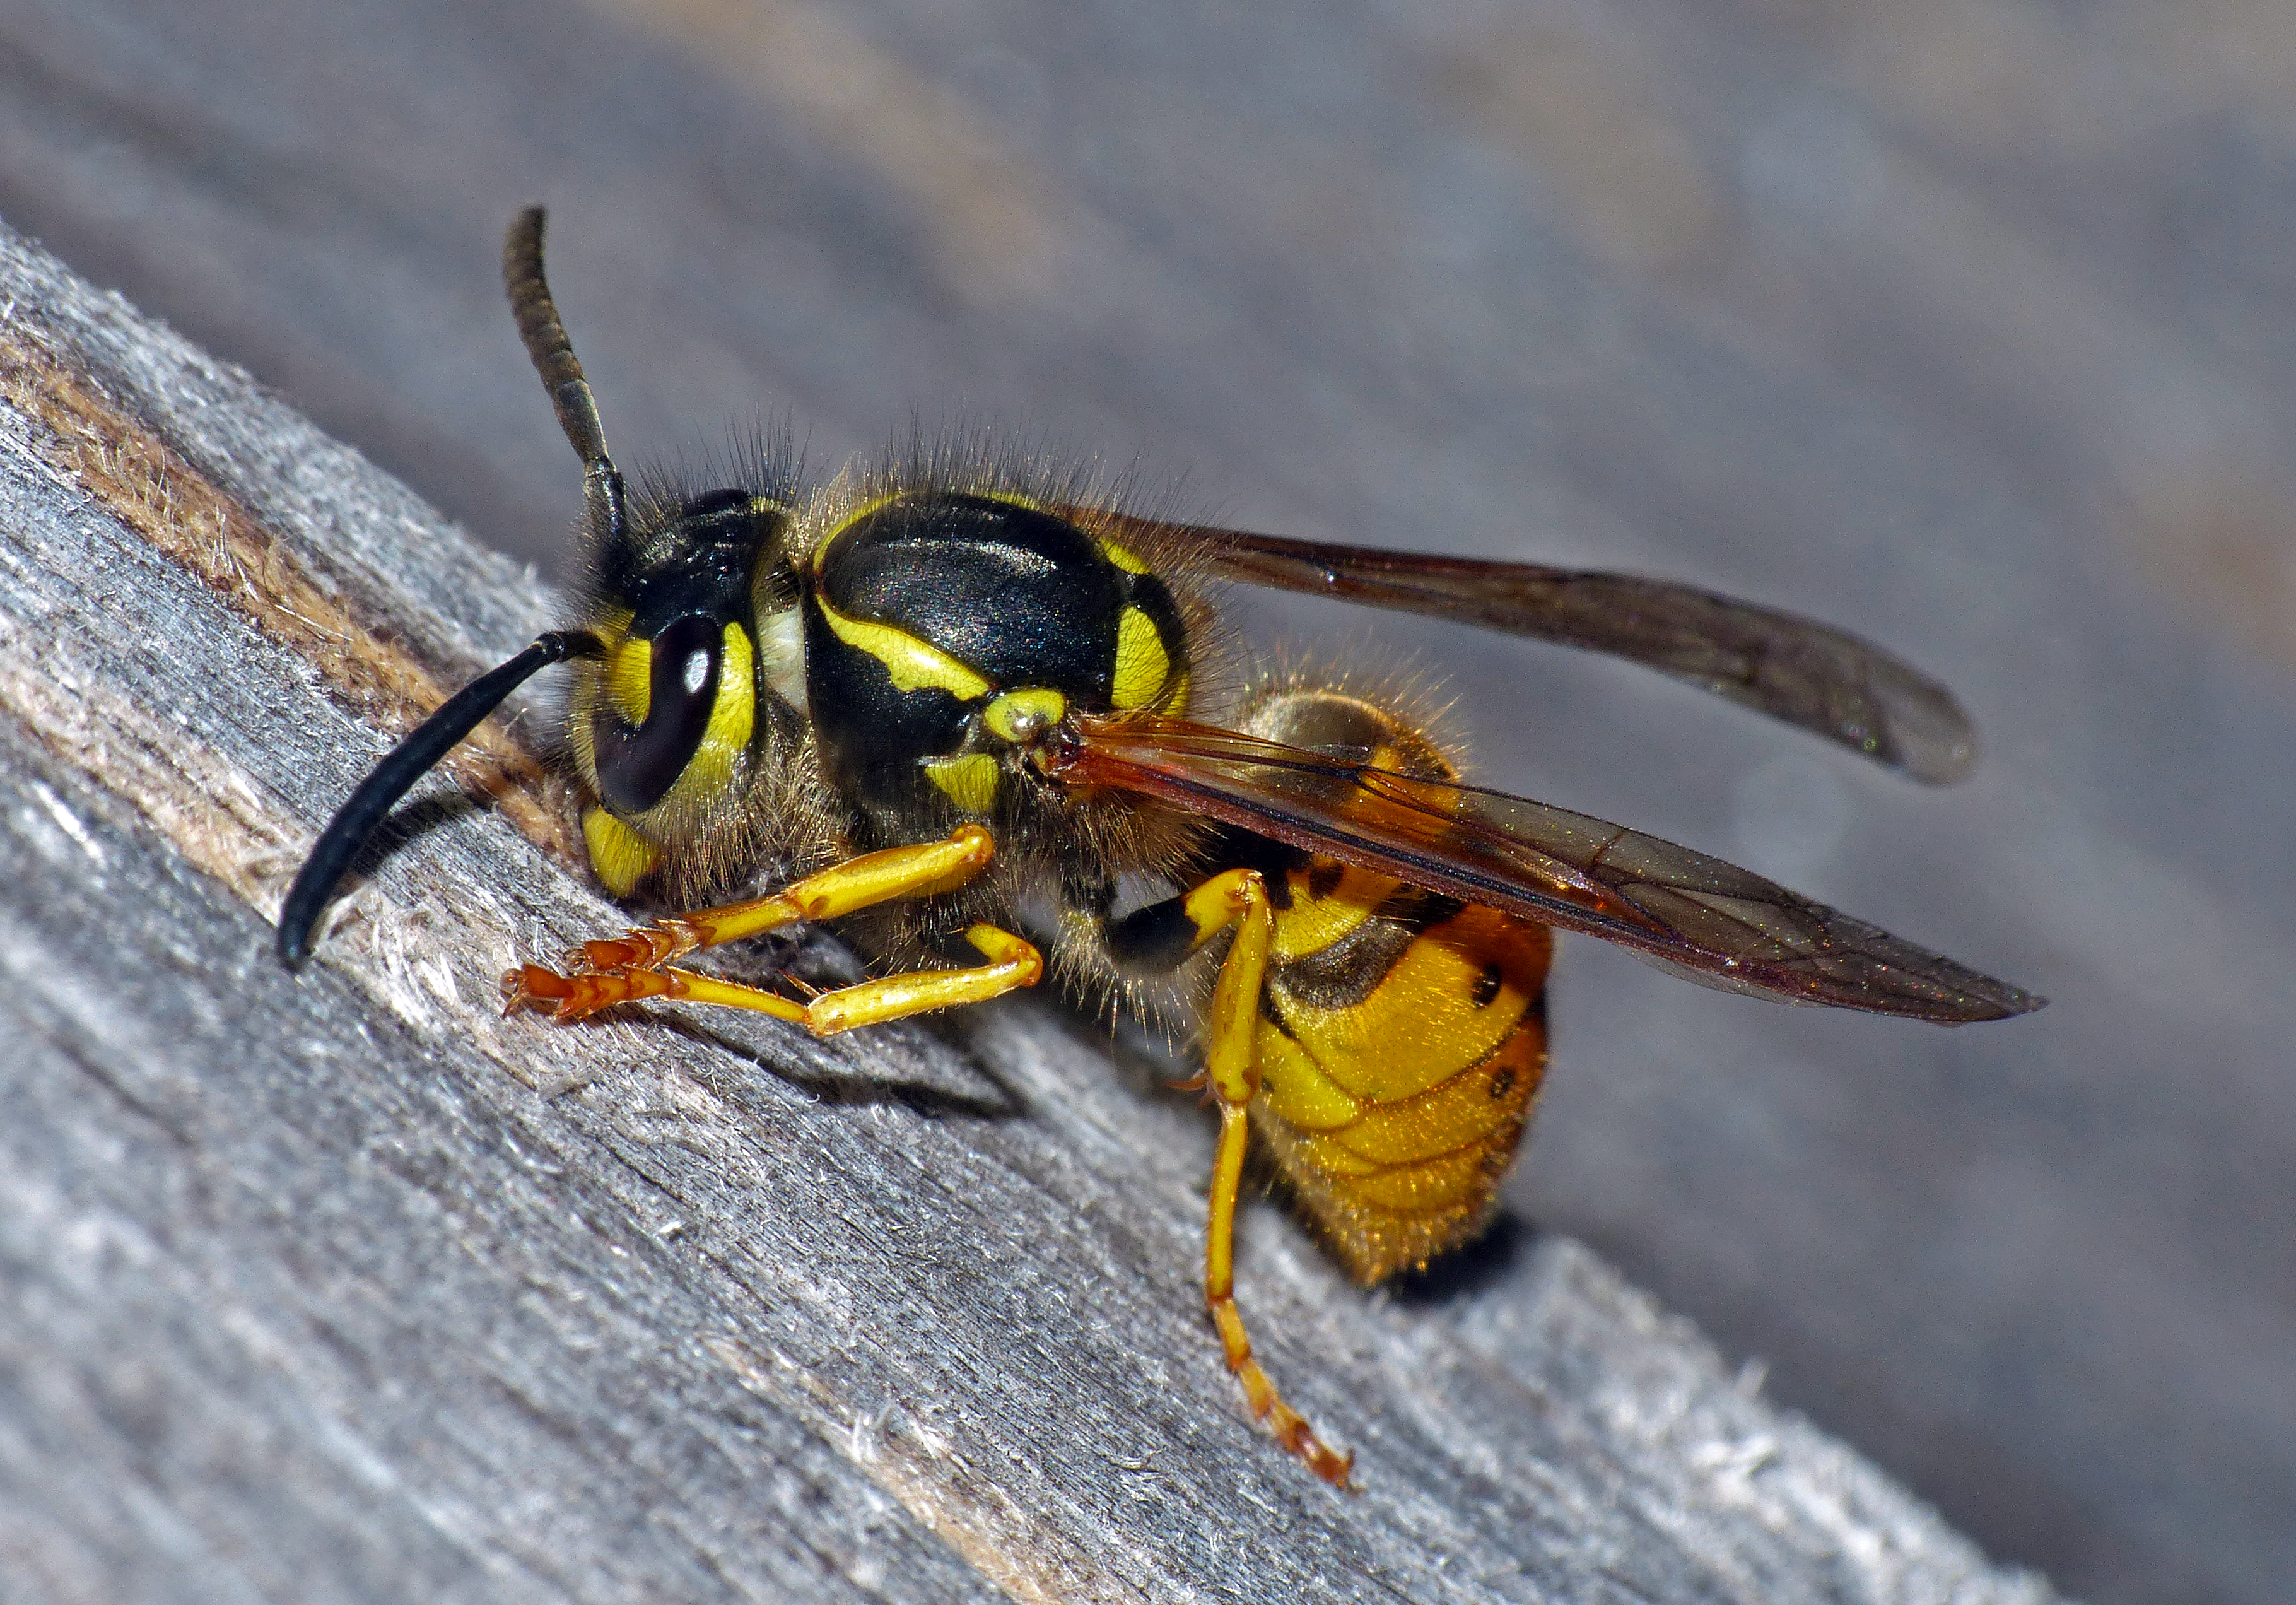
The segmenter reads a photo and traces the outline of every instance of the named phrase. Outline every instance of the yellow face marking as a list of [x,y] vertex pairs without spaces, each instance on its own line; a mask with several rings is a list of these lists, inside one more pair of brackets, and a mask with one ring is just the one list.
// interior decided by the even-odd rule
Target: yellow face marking
[[1154,622],[1138,607],[1128,607],[1121,613],[1111,698],[1117,709],[1133,709],[1149,705],[1164,688],[1170,676],[1169,656]]
[[660,851],[603,807],[594,805],[584,811],[580,823],[594,869],[609,892],[617,898],[628,897],[639,879],[658,863]]
[[992,812],[1001,778],[996,761],[987,753],[975,753],[961,757],[927,760],[922,766],[928,779],[943,792],[958,809],[969,814],[986,815]]
[[729,622],[723,630],[718,687],[702,740],[672,791],[693,785],[712,792],[730,785],[739,756],[749,745],[754,729],[755,699],[751,644],[741,627]]
[[917,637],[890,625],[844,616],[817,595],[814,600],[833,633],[849,645],[877,660],[885,667],[896,688],[906,693],[926,688],[944,689],[963,701],[972,701],[986,696],[992,688],[989,680],[958,660]]
[[1115,566],[1130,573],[1142,574],[1151,572],[1146,563],[1128,548],[1112,540],[1103,539],[1098,543],[1103,556]]
[[630,726],[642,725],[651,706],[651,641],[644,637],[621,640],[607,659],[603,677],[607,694],[616,712]]
[[994,735],[1007,742],[1022,743],[1057,722],[1066,714],[1065,698],[1058,691],[1044,688],[1025,688],[1004,693],[990,702],[981,715],[983,722]]

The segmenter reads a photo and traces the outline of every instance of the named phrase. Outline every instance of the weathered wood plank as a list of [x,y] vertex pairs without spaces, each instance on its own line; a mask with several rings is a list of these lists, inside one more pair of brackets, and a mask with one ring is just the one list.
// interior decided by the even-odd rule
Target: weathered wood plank
[[561,1029],[496,1014],[492,979],[509,960],[612,926],[615,914],[567,869],[562,825],[507,739],[463,775],[509,804],[482,809],[440,782],[300,978],[270,957],[270,913],[315,826],[434,687],[514,648],[553,613],[553,597],[250,384],[10,235],[0,251],[0,960],[8,973],[0,1098],[0,1555],[37,1598],[1480,1599],[2039,1601],[2041,1582],[1999,1571],[1867,1465],[1740,1385],[1706,1346],[1566,1240],[1517,1242],[1472,1290],[1431,1303],[1358,1296],[1271,1209],[1246,1222],[1242,1288],[1273,1370],[1360,1463],[1357,1496],[1319,1486],[1250,1428],[1201,1318],[1195,1280],[1206,1127],[1150,1049],[1119,1049],[1044,998],[822,1045],[764,1022]]
[[512,208],[552,202],[554,271],[626,463],[701,453],[760,416],[788,415],[824,468],[907,418],[997,417],[1068,449],[1190,474],[1186,511],[1300,534],[1688,577],[1862,630],[1945,675],[1981,721],[1987,757],[1971,786],[1934,793],[1860,772],[1785,731],[1619,667],[1439,624],[1253,597],[1239,610],[1256,635],[1441,672],[1486,780],[1702,846],[2050,993],[2054,1006],[2009,1028],[1947,1033],[1715,998],[1591,943],[1565,943],[1553,990],[1556,1067],[1513,1206],[1591,1244],[1912,1487],[1989,1548],[2112,1605],[2185,1597],[2281,1605],[2296,1574],[2296,1251],[2287,1180],[2296,1173],[2296,564],[2289,564],[2296,284],[2286,271],[2296,159],[2287,5],[1896,0],[1875,4],[1222,0],[16,0],[0,7],[0,214],[260,376],[491,543],[558,561],[577,487],[504,316],[490,264]]

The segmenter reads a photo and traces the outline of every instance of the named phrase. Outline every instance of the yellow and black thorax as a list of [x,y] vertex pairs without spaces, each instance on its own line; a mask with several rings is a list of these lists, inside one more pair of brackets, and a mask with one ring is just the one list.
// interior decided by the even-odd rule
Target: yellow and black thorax
[[1166,581],[1130,548],[1093,534],[1078,521],[1011,496],[920,489],[867,500],[819,541],[806,569],[803,606],[807,687],[824,778],[865,818],[867,845],[930,839],[961,817],[1007,821],[1030,806],[1021,750],[1070,712],[1184,711],[1189,679],[1189,641],[1181,610]]
[[1010,858],[1076,860],[1083,839],[1103,837],[1134,805],[1080,803],[1044,783],[1024,760],[1030,746],[1070,712],[1186,711],[1191,677],[1190,612],[1149,557],[1095,529],[1088,507],[1050,507],[1003,490],[840,482],[816,492],[728,490],[636,504],[617,537],[594,542],[591,630],[603,651],[575,664],[568,737],[575,769],[591,799],[582,821],[592,863],[611,892],[626,896],[650,876],[675,897],[719,890],[764,855],[814,858],[936,839],[966,819],[997,826]]

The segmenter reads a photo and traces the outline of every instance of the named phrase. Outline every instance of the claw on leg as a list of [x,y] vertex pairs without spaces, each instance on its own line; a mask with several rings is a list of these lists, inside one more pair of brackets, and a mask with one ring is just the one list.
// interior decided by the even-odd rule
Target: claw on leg
[[1306,1463],[1316,1475],[1337,1488],[1349,1488],[1354,1457],[1352,1451],[1341,1453],[1324,1443],[1306,1419],[1286,1403],[1255,1358],[1232,1295],[1212,1299],[1210,1308],[1230,1368],[1244,1389],[1254,1419],[1267,1423],[1283,1447]]
[[1316,1435],[1308,1422],[1283,1400],[1258,1362],[1233,1294],[1233,1247],[1234,1221],[1246,1144],[1246,1111],[1241,1103],[1223,1103],[1221,1136],[1216,1156],[1207,1225],[1206,1304],[1221,1341],[1227,1366],[1242,1385],[1254,1419],[1267,1422],[1278,1441],[1326,1482],[1342,1489],[1349,1487],[1354,1454],[1333,1450]]
[[563,963],[570,972],[596,974],[634,969],[658,969],[706,945],[700,931],[687,919],[669,916],[648,926],[633,928],[620,938],[587,941],[568,953]]

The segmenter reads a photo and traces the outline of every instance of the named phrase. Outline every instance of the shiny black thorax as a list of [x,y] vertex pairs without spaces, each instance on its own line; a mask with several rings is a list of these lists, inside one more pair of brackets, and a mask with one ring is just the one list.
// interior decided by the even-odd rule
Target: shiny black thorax
[[[943,832],[959,811],[922,777],[925,760],[999,750],[980,716],[1001,693],[1038,688],[1058,692],[1071,710],[1098,712],[1111,708],[1121,619],[1128,607],[1145,613],[1181,668],[1184,630],[1170,592],[1156,576],[1119,566],[1094,538],[1068,519],[1013,501],[962,492],[912,491],[866,511],[828,539],[811,575],[805,615],[808,694],[825,779],[874,822],[871,835],[922,840]],[[832,628],[823,605],[844,618],[894,627],[975,672],[987,688],[900,682],[882,653],[855,645]],[[1009,784],[999,812],[1015,805]]]

